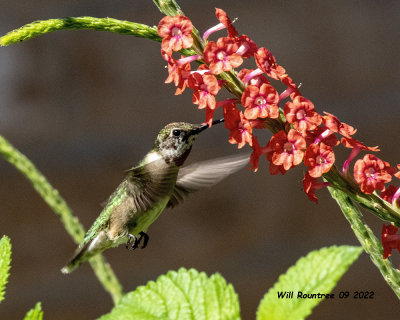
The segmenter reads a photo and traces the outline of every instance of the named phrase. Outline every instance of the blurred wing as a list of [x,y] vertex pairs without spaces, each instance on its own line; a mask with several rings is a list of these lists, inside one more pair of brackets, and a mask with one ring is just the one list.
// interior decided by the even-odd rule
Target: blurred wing
[[186,167],[184,167],[179,171],[176,184],[167,207],[174,207],[183,201],[184,197],[193,192],[212,186],[216,184],[228,176],[236,172],[249,163],[249,154],[241,154],[232,156],[218,158],[211,160],[195,163]]

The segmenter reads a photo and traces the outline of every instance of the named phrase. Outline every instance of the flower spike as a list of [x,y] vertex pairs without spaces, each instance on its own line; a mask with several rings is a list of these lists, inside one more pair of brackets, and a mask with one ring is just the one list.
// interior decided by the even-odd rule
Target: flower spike
[[[304,189],[309,199],[316,202],[315,190],[329,185],[329,183],[318,183],[317,178],[331,171],[336,158],[333,149],[340,144],[336,134],[342,135],[341,142],[344,147],[353,149],[343,165],[344,178],[350,185],[352,182],[348,174],[350,164],[362,150],[379,151],[378,147],[369,147],[351,137],[358,131],[351,126],[341,122],[336,116],[327,112],[320,114],[316,111],[313,103],[302,95],[299,90],[301,83],[297,85],[268,49],[260,47],[246,35],[240,35],[224,10],[216,8],[216,16],[220,23],[204,32],[203,37],[206,46],[201,53],[202,45],[196,42],[196,55],[174,59],[172,52],[190,48],[193,44],[192,32],[194,27],[188,18],[182,15],[164,17],[159,23],[158,32],[162,39],[162,56],[167,61],[169,74],[166,83],[173,82],[177,87],[176,94],[180,94],[187,87],[193,90],[192,102],[205,111],[205,121],[209,127],[213,124],[214,113],[217,108],[223,108],[225,126],[229,131],[229,142],[241,148],[248,144],[252,149],[250,160],[252,170],[257,171],[259,159],[264,154],[269,164],[269,172],[274,175],[279,173],[284,174],[290,169],[304,162],[308,170],[303,181]],[[385,184],[391,181],[393,175],[400,179],[400,172],[391,167],[388,163],[368,153],[363,159],[357,160],[354,166],[354,177],[363,193],[370,194],[377,190],[381,191],[381,197],[393,203],[396,210],[400,191],[394,185],[386,189]],[[267,128],[275,133],[265,147],[260,147],[257,136],[253,135],[253,130],[262,130]],[[216,97],[223,85],[236,97],[218,102]],[[237,70],[246,58],[253,58],[258,69],[248,69],[244,68]],[[214,31],[227,29],[227,36],[207,42],[208,38]],[[279,94],[269,78],[280,81],[285,87]],[[191,62],[196,61],[203,63],[195,70],[191,70]],[[335,170],[329,177],[339,175]],[[390,207],[384,210],[394,210]]]

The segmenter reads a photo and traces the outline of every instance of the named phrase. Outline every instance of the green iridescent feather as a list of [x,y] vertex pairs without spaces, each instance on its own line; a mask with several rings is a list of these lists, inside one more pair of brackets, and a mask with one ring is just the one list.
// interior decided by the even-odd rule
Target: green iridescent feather
[[89,242],[94,239],[98,232],[103,229],[107,223],[114,208],[121,204],[128,195],[128,191],[123,182],[120,185],[110,197],[106,206],[102,211],[92,226],[86,234],[83,242],[78,247],[82,247]]

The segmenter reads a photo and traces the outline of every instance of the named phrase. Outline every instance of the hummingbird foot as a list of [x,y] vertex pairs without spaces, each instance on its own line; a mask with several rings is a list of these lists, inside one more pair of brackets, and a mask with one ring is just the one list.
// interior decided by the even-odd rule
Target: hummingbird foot
[[135,244],[137,241],[136,237],[132,234],[128,234],[128,240],[126,245],[126,249],[130,250],[134,250],[130,248],[130,244],[132,243],[132,248],[136,245]]
[[139,245],[143,238],[143,244],[141,248],[142,249],[144,249],[146,247],[149,240],[149,236],[144,232],[140,232],[139,234],[140,236],[138,242],[137,240],[137,245]]
[[[141,247],[141,249],[144,249],[147,245],[149,238],[149,237],[145,232],[141,232],[139,233],[140,237],[137,239],[134,235],[130,234],[128,236],[128,241],[126,245],[126,248],[129,250],[134,250],[139,247],[139,245],[143,238],[143,243]],[[131,244],[132,242],[132,246]]]

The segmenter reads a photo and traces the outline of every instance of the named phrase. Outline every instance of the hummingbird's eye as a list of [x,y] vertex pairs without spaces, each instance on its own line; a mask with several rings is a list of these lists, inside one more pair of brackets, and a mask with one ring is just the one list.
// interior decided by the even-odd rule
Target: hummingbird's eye
[[175,129],[172,131],[173,136],[177,137],[180,136],[181,130]]

